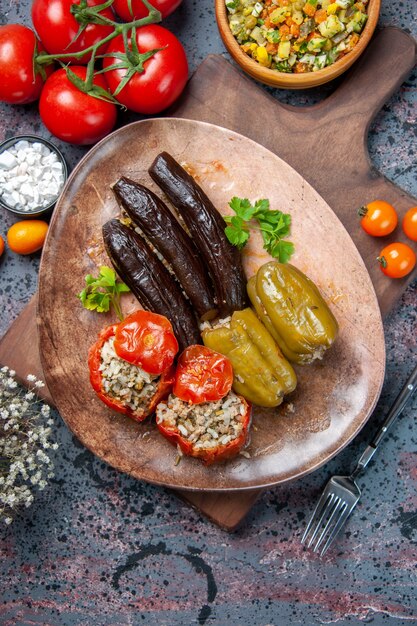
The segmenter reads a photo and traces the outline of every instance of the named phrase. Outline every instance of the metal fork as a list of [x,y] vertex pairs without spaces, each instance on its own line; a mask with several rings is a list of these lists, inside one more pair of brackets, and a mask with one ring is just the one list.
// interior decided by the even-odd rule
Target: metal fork
[[317,504],[313,514],[302,538],[301,542],[312,548],[314,552],[319,552],[322,557],[334,540],[346,522],[361,497],[361,492],[355,480],[367,467],[383,438],[396,419],[401,413],[415,391],[417,382],[417,366],[416,366],[395,401],[382,425],[371,442],[364,451],[359,460],[356,467],[350,476],[333,476],[327,484]]

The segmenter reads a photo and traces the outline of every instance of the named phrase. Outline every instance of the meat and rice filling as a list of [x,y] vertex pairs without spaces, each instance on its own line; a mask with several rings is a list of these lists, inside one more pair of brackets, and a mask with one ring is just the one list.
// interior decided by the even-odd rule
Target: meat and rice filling
[[102,381],[103,391],[110,397],[121,402],[138,414],[142,408],[143,413],[149,408],[150,401],[157,391],[159,376],[151,375],[138,366],[132,364],[119,357],[114,350],[114,336],[108,339],[104,344],[101,350],[101,362],[100,369],[102,377]]
[[230,443],[241,436],[244,428],[244,420],[247,410],[247,406],[242,399],[231,391],[227,396],[215,402],[209,402],[198,404],[191,404],[183,401],[171,394],[167,401],[159,403],[156,410],[156,420],[158,424],[164,423],[165,428],[176,428],[181,434],[182,438],[192,444],[195,450],[206,450]]

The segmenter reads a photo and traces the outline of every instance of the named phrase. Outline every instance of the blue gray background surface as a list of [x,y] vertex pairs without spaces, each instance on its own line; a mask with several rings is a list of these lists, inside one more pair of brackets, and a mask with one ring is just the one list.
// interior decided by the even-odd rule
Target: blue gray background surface
[[[416,574],[417,532],[416,397],[384,443],[381,453],[360,482],[364,498],[334,548],[322,559],[304,550],[299,541],[314,503],[329,475],[349,470],[417,361],[417,282],[413,282],[386,322],[387,370],[382,395],[373,417],[352,444],[319,471],[295,483],[265,491],[239,530],[228,533],[211,524],[167,490],[141,483],[108,467],[79,445],[56,413],[54,433],[61,446],[55,454],[56,479],[7,530],[1,529],[1,564],[0,623],[6,625],[93,625],[111,626],[145,624],[162,626],[195,624],[272,626],[363,623],[399,625],[417,623]],[[417,197],[416,167],[417,161],[416,123],[417,111],[416,76],[415,72],[381,110],[370,130],[369,147],[373,163],[386,176]],[[192,72],[209,52],[227,56],[217,31],[212,0],[185,0],[179,10],[164,23],[177,34],[185,46]],[[20,257],[7,251],[0,261],[0,335],[4,333],[36,290],[39,256]],[[36,105],[17,107],[1,105],[0,139],[25,132],[51,137],[40,122]],[[417,35],[416,0],[383,0],[380,26],[395,25]],[[30,23],[30,0],[1,0],[0,21]],[[278,100],[303,106],[319,101],[333,88],[329,86],[302,92],[271,91]],[[88,150],[57,142],[72,168]],[[15,218],[0,210],[0,234],[4,235]],[[131,114],[121,114],[120,124],[139,118]]]

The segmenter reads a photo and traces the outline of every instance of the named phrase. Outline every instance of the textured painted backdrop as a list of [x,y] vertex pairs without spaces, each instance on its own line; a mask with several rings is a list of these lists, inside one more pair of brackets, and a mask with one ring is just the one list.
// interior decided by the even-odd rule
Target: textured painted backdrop
[[[364,491],[362,502],[333,550],[322,560],[301,548],[300,537],[315,501],[329,475],[349,469],[397,393],[417,358],[417,283],[412,284],[385,325],[387,348],[387,377],[375,416],[351,445],[319,471],[295,483],[265,492],[239,530],[228,534],[208,522],[166,490],[140,483],[107,467],[79,445],[56,414],[55,434],[61,446],[55,456],[57,475],[51,487],[2,535],[0,624],[107,625],[143,624],[156,625],[197,624],[275,626],[339,623],[407,624],[417,621],[416,578],[417,526],[416,397],[387,439],[378,458],[360,484]],[[416,122],[417,98],[415,73],[382,109],[371,129],[369,143],[373,164],[392,180],[417,196],[415,170],[417,161]],[[184,0],[182,7],[165,22],[179,37],[186,48],[192,72],[208,53],[225,53],[217,32],[211,0]],[[35,291],[39,257],[26,258],[6,253],[0,261],[0,334],[4,333]],[[1,106],[0,139],[17,133],[34,132],[48,137],[33,106],[20,107]],[[396,25],[417,36],[416,0],[383,0],[380,25]],[[1,23],[20,21],[29,24],[30,0],[2,0]],[[325,96],[329,87],[306,92],[272,91],[279,100],[307,106]],[[87,150],[58,143],[72,167]],[[2,211],[0,215],[0,232],[3,236],[14,218]],[[138,118],[124,114],[121,124]]]

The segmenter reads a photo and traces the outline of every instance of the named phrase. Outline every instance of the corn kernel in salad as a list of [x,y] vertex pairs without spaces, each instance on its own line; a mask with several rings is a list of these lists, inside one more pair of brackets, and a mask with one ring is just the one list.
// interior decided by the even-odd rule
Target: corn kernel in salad
[[366,11],[368,0],[275,0],[226,0],[226,4],[230,29],[243,51],[254,59],[262,66],[286,73],[314,72],[332,64],[353,49],[357,43],[367,19]]

